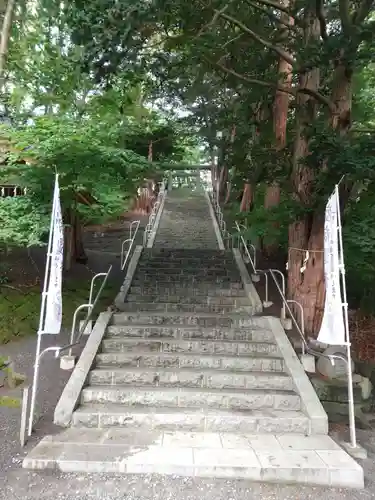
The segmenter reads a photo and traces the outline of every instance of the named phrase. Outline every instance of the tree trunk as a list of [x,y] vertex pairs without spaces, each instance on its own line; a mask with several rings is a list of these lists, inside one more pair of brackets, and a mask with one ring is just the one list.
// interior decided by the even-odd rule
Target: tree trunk
[[[316,336],[318,332],[317,327],[320,320],[320,312],[324,306],[323,255],[321,251],[323,247],[324,219],[321,215],[307,213],[289,226],[288,279],[288,294],[289,298],[298,302],[302,305],[304,312],[305,331],[307,335]],[[311,169],[305,164],[304,160],[310,151],[306,132],[308,128],[315,120],[317,111],[317,105],[314,99],[306,94],[298,93],[296,101],[296,135],[294,144],[292,182],[297,199],[303,206],[308,207],[311,199],[312,182],[314,177]],[[307,45],[320,37],[319,23],[313,10],[306,14],[306,39]],[[320,78],[319,68],[315,68],[301,75],[300,80],[301,86],[318,91]],[[301,274],[301,269],[307,250],[319,250],[319,252],[312,252],[308,261],[305,272]],[[299,307],[292,306],[293,312],[301,324]]]
[[88,259],[84,249],[82,226],[77,211],[73,209],[67,209],[66,216],[67,225],[65,229],[65,269],[70,270],[74,261],[82,264],[87,264]]
[[252,205],[253,199],[253,192],[251,184],[249,182],[245,182],[244,187],[242,198],[240,205],[240,212],[246,212],[250,211]]
[[221,199],[224,197],[226,185],[228,177],[228,170],[226,166],[224,165],[221,167],[219,180],[218,184],[219,194],[219,199]]
[[15,0],[8,0],[5,10],[2,25],[0,39],[0,97],[4,91],[5,79],[4,75],[5,75],[6,60],[8,53],[8,49],[11,30],[13,13],[14,10]]
[[[285,92],[281,92],[276,89],[273,113],[273,124],[275,136],[275,145],[276,151],[280,151],[286,147],[286,139],[287,121],[289,105],[289,95]],[[268,209],[279,205],[281,192],[279,184],[274,181],[271,185],[267,186],[265,195],[264,208]],[[284,58],[280,58],[278,67],[279,81],[280,85],[289,88],[292,84],[292,67]],[[274,244],[263,245],[264,252],[269,256],[276,252],[277,248]],[[284,12],[281,12],[281,20],[286,22],[291,25],[294,23],[294,19]],[[292,0],[281,0],[280,4],[284,7],[292,6]],[[283,39],[289,36],[289,32],[287,27],[282,34]]]

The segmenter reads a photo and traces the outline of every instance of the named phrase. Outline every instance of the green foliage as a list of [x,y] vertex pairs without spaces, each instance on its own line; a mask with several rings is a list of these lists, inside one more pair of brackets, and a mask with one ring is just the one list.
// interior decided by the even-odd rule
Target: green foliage
[[[2,288],[0,284],[0,345],[23,337],[36,334],[38,326],[41,296],[40,291],[40,286],[29,287],[25,289],[9,288]],[[70,329],[73,315],[76,308],[82,303],[86,303],[88,299],[89,289],[89,282],[76,281],[75,279],[63,282],[62,297],[63,295],[63,328]],[[97,311],[103,310],[111,304],[117,291],[110,283],[107,283],[99,300]]]
[[[41,245],[43,236],[49,229],[49,222],[50,214],[44,209],[36,205],[30,197],[8,197],[6,198],[0,198],[0,242],[7,245],[25,246]],[[0,280],[2,279],[1,274],[2,274],[0,269]]]

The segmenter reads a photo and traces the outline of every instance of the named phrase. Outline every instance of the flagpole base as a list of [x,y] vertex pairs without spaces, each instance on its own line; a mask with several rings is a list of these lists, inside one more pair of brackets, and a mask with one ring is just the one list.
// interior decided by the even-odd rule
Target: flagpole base
[[339,443],[345,450],[349,455],[356,459],[360,459],[362,460],[367,459],[368,455],[367,450],[361,446],[357,443],[356,442],[356,446],[353,447],[351,443],[340,441]]
[[266,308],[271,307],[273,304],[273,302],[271,301],[263,301],[263,307]]
[[72,370],[75,366],[75,356],[71,356],[67,355],[66,356],[62,356],[60,359],[60,369],[65,370],[65,371]]
[[292,320],[289,318],[281,318],[281,322],[284,329],[285,330],[291,330],[292,328]]
[[315,358],[313,355],[307,354],[301,354],[300,359],[301,363],[305,371],[311,373],[315,373],[316,371],[316,367]]

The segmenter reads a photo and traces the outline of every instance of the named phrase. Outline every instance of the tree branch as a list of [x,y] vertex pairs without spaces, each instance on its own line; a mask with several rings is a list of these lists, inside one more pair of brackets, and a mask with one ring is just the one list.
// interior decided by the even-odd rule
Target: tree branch
[[261,7],[251,0],[247,2],[256,9],[266,14],[271,20],[275,21],[289,29],[293,31],[298,32],[298,27],[291,23],[281,18],[279,18],[274,14],[264,7]]
[[275,2],[271,0],[256,0],[257,2],[267,6],[272,7],[272,8],[285,13],[289,15],[290,17],[290,9],[287,7],[282,5],[276,1]]
[[339,0],[339,13],[341,21],[341,23],[344,34],[348,34],[350,31],[352,24],[352,22],[350,16],[350,7],[349,0]]
[[357,11],[353,13],[352,19],[352,23],[356,25],[359,25],[365,20],[375,3],[374,0],[362,0]]
[[320,31],[321,37],[323,40],[327,40],[328,36],[327,31],[326,21],[324,13],[323,4],[324,6],[324,0],[316,0],[316,14],[320,24]]
[[318,92],[308,88],[294,87],[288,87],[278,84],[279,83],[267,82],[262,80],[250,78],[237,72],[234,70],[229,68],[218,62],[211,61],[209,58],[205,58],[209,63],[215,65],[224,72],[233,76],[247,83],[260,86],[266,88],[274,89],[278,91],[286,93],[295,97],[297,93],[303,93],[309,95],[315,99],[320,103],[326,106],[334,114],[336,107],[333,101]]
[[220,11],[219,16],[225,19],[238,27],[243,31],[249,35],[255,40],[262,44],[264,46],[272,50],[278,54],[282,58],[292,66],[295,65],[295,61],[293,57],[281,48],[274,45],[270,42],[264,39],[245,25],[240,21]]

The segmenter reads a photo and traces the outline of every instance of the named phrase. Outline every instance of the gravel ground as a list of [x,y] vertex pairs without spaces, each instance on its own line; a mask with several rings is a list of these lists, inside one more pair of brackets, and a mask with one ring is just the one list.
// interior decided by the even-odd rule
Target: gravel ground
[[[41,372],[39,399],[42,417],[37,424],[35,436],[23,451],[19,445],[19,409],[0,408],[0,429],[1,435],[0,460],[0,500],[32,500],[36,499],[61,500],[176,500],[194,500],[198,498],[210,500],[317,500],[321,498],[325,500],[362,500],[375,498],[375,432],[365,431],[358,431],[360,441],[369,450],[369,458],[362,463],[366,474],[366,488],[362,491],[355,491],[294,486],[281,486],[243,481],[199,479],[153,476],[128,476],[69,474],[47,471],[37,472],[22,470],[22,459],[29,449],[43,436],[58,431],[52,422],[53,410],[70,373],[58,369],[57,361],[51,356],[45,359]],[[35,338],[26,340],[1,347],[2,353],[12,356],[16,363],[17,370],[31,377],[34,356]],[[46,346],[53,344],[57,340],[53,338],[44,341]]]

